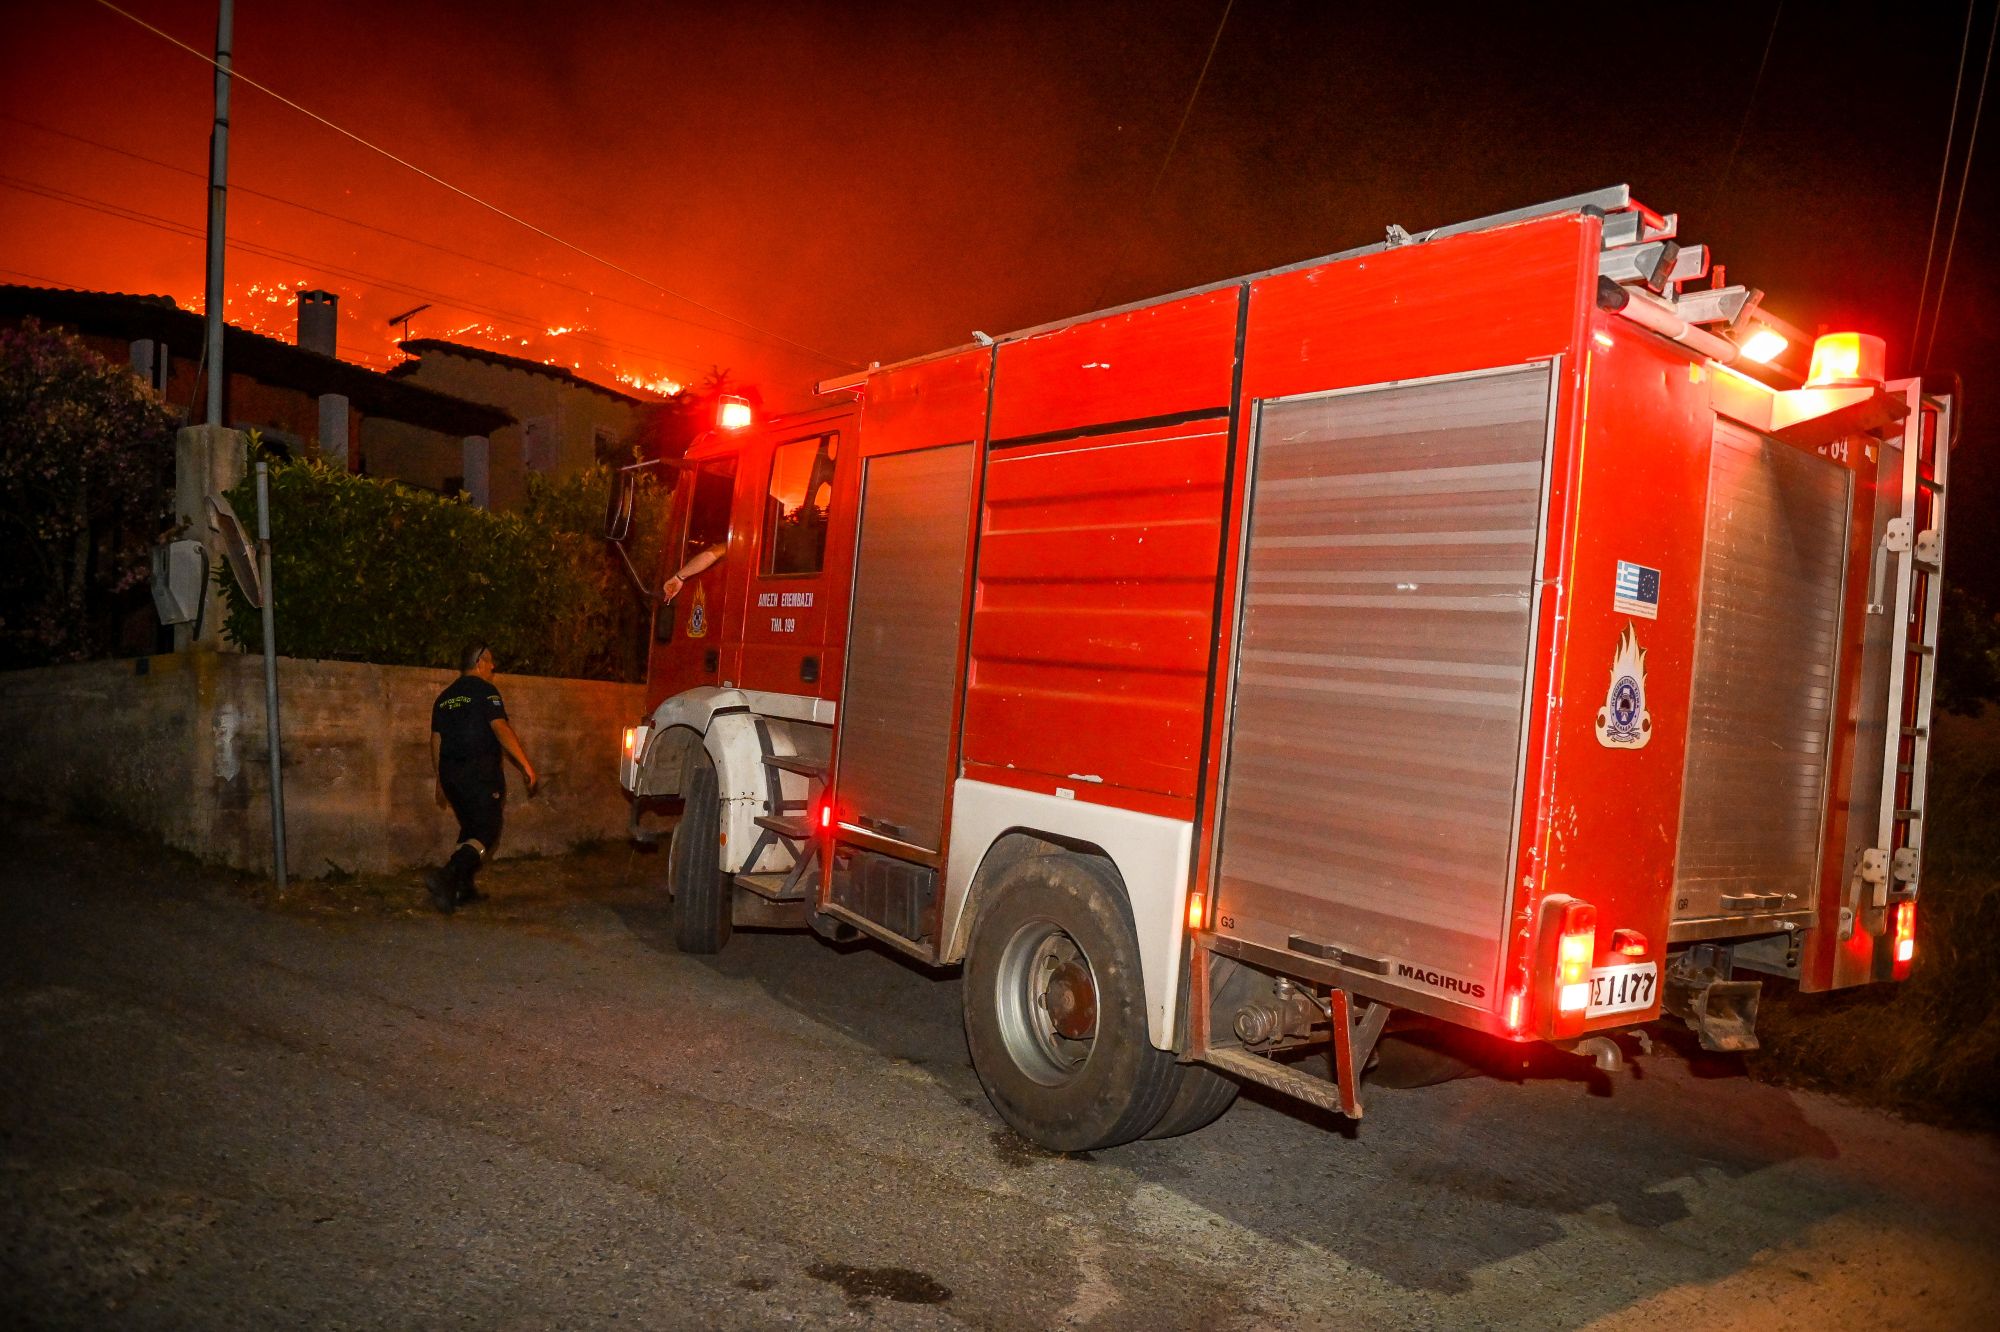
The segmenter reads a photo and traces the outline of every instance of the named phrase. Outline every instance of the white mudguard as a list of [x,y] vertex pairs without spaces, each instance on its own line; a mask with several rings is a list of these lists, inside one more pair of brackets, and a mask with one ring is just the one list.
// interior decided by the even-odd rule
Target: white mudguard
[[946,945],[940,961],[958,961],[965,953],[976,903],[969,900],[977,871],[995,842],[1008,833],[1042,834],[1098,847],[1113,862],[1125,883],[1138,941],[1151,1044],[1160,1049],[1172,1049],[1176,1027],[1192,843],[1192,823],[969,780],[955,782],[941,933]]
[[[697,736],[715,765],[720,801],[721,868],[725,873],[778,872],[789,869],[794,861],[783,843],[764,836],[754,819],[771,811],[774,780],[786,799],[803,802],[808,792],[809,780],[796,774],[772,772],[763,764],[765,736],[773,754],[826,754],[828,729],[809,719],[832,705],[786,696],[704,686],[669,697],[654,710],[647,751],[640,761],[640,792],[648,796],[679,794],[680,769],[688,746]],[[752,864],[749,858],[761,839],[765,844]]]

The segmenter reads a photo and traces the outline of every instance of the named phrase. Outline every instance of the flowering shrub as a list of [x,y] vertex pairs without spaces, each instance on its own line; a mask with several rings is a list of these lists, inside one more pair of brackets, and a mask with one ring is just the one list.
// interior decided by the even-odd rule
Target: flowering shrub
[[125,368],[109,364],[71,335],[27,319],[18,328],[0,329],[0,669],[107,656],[117,647],[121,617],[146,605],[151,549],[171,520],[176,413]]

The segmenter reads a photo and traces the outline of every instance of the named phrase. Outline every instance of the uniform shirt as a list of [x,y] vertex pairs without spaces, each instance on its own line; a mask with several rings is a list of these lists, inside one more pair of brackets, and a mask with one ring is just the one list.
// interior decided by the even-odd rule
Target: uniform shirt
[[463,675],[438,695],[433,706],[432,731],[440,736],[440,768],[453,768],[468,775],[477,775],[499,781],[502,775],[502,747],[490,723],[508,717],[499,691],[489,682],[472,675]]

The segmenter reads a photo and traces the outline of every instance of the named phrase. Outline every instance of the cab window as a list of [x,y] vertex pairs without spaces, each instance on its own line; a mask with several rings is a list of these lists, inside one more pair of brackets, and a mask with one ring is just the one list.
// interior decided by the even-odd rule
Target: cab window
[[763,541],[763,573],[768,576],[814,575],[823,568],[838,435],[832,432],[787,442],[775,448],[767,494]]
[[695,472],[689,504],[687,533],[681,558],[685,560],[705,549],[728,540],[734,487],[735,460],[734,456],[701,462]]
[[[734,486],[735,458],[729,457],[702,462],[693,472],[683,472],[679,487],[685,506],[686,527],[678,558],[670,541],[667,547],[667,573],[698,553],[728,539]],[[654,620],[654,641],[665,643],[672,641],[677,615],[672,607],[660,609]]]

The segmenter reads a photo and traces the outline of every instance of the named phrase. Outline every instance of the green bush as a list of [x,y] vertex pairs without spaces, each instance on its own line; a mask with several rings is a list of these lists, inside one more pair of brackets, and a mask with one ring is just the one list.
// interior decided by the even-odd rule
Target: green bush
[[[393,665],[449,666],[473,640],[491,645],[504,671],[557,676],[634,679],[642,675],[649,614],[626,579],[616,555],[598,535],[611,479],[602,468],[555,482],[531,477],[528,502],[520,513],[494,513],[474,507],[462,497],[445,497],[308,463],[275,464],[270,475],[272,550],[277,650],[281,655]],[[254,651],[261,643],[260,617],[225,570],[220,576],[229,607],[224,630],[233,641]],[[656,534],[663,496],[649,484],[642,491],[633,531]],[[254,475],[228,497],[247,527],[255,525]],[[633,553],[641,569],[650,569],[653,552],[643,547]]]

